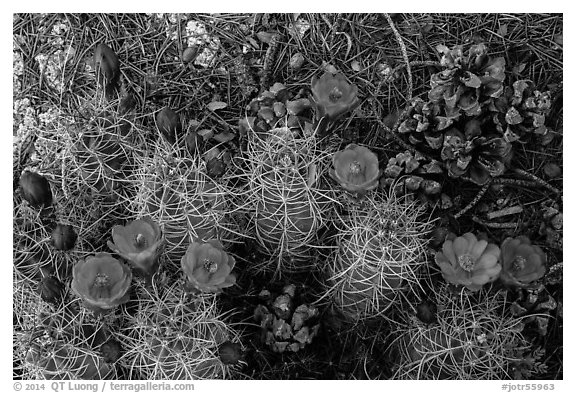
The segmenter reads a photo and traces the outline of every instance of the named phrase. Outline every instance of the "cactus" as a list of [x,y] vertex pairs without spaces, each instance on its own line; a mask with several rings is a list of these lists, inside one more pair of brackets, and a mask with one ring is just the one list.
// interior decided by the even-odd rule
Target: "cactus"
[[226,378],[231,369],[219,359],[219,346],[228,341],[237,341],[237,334],[217,313],[215,295],[192,297],[183,290],[183,282],[177,281],[170,284],[163,282],[148,289],[142,286],[137,287],[136,292],[139,297],[134,315],[128,314],[123,328],[117,338],[125,352],[124,356],[116,362],[126,366],[129,374],[126,379],[162,379],[166,380],[187,379],[205,379]]
[[531,347],[521,334],[524,326],[522,319],[514,317],[506,308],[506,292],[502,291],[495,293],[480,292],[477,296],[470,294],[463,289],[453,295],[447,285],[442,285],[435,292],[437,307],[436,322],[426,325],[410,313],[404,312],[405,323],[398,327],[399,335],[393,343],[399,351],[399,366],[394,375],[394,379],[487,379],[491,380],[512,378],[514,364],[523,360],[522,353]]
[[102,116],[98,116],[94,122],[82,127],[81,131],[71,127],[70,132],[70,138],[76,142],[70,147],[71,163],[71,171],[79,175],[84,185],[91,189],[94,194],[116,199],[117,195],[127,184],[126,178],[135,168],[134,156],[139,153],[144,145],[141,132],[132,126],[124,119],[118,119],[105,112]]
[[[29,206],[22,203],[15,203],[14,208],[13,233],[13,252],[14,278],[15,282],[39,282],[44,276],[54,275],[63,281],[70,272],[78,250],[70,251],[58,251],[51,244],[51,233],[53,229],[52,225],[43,223],[40,214]],[[82,241],[81,247],[86,247]]]
[[140,171],[134,175],[134,181],[138,187],[137,195],[129,208],[134,218],[148,216],[162,227],[166,242],[165,253],[172,262],[179,266],[180,261],[191,241],[196,240],[221,239],[223,243],[234,238],[233,226],[228,214],[235,208],[229,201],[231,193],[225,184],[216,182],[205,174],[205,164],[196,158],[191,158],[181,154],[163,140],[158,140],[154,154],[141,157],[139,163]]
[[13,371],[24,379],[100,379],[117,377],[117,371],[115,367],[106,363],[99,354],[97,348],[103,342],[104,332],[104,325],[102,321],[96,320],[92,314],[83,310],[76,301],[70,301],[66,294],[58,301],[49,303],[42,299],[42,294],[35,291],[25,283],[19,283],[14,289],[14,313],[15,317],[14,348],[14,363],[20,366]]
[[338,307],[345,316],[354,321],[366,319],[380,315],[384,312],[406,291],[417,284],[419,269],[426,263],[425,249],[427,232],[431,229],[430,222],[423,217],[424,207],[415,202],[404,202],[391,191],[388,196],[371,196],[356,204],[349,205],[347,211],[340,215],[337,223],[342,229],[335,235],[337,247],[327,267],[328,274],[327,281],[328,286],[327,293],[331,295]]
[[42,346],[35,344],[30,347],[26,355],[25,361],[30,370],[30,374],[33,379],[81,380],[98,380],[110,378],[112,369],[98,354],[91,349],[84,347],[76,346],[63,342],[57,342],[48,346]]
[[324,182],[323,176],[327,164],[328,154],[317,147],[318,142],[314,136],[297,138],[289,128],[277,128],[268,132],[267,136],[263,138],[254,133],[250,135],[244,170],[248,188],[249,209],[254,221],[256,239],[262,252],[271,257],[254,268],[268,270],[273,270],[277,273],[298,271],[311,268],[305,261],[311,256],[311,250],[318,245],[318,232],[326,222],[326,214],[331,205],[323,186]]

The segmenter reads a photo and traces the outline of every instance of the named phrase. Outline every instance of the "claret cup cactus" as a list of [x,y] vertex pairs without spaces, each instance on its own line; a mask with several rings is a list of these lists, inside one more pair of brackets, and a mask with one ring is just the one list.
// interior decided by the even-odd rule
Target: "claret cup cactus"
[[318,246],[318,232],[325,223],[325,216],[331,205],[323,186],[323,175],[329,159],[328,154],[318,148],[318,144],[314,135],[297,137],[287,126],[270,130],[264,138],[255,133],[250,136],[244,169],[248,187],[249,210],[255,224],[255,237],[262,251],[272,257],[257,267],[278,272],[297,271],[311,268],[305,261],[311,256],[311,248]]
[[229,214],[234,207],[230,202],[230,192],[225,184],[212,180],[205,172],[205,168],[200,160],[178,155],[165,141],[158,140],[155,153],[142,157],[139,172],[135,175],[138,188],[135,200],[131,204],[131,210],[135,217],[148,217],[159,224],[164,234],[164,246],[165,254],[178,267],[191,241],[204,241],[210,239],[219,239],[224,242],[231,237]]
[[399,335],[393,344],[399,352],[399,365],[393,379],[457,379],[462,380],[493,379],[507,379],[512,377],[515,365],[524,359],[523,353],[529,346],[522,334],[524,323],[522,319],[513,316],[506,308],[506,295],[504,290],[494,294],[483,291],[473,295],[463,289],[453,292],[444,284],[434,290],[433,294],[437,308],[435,321],[426,325],[418,320],[405,309],[405,324],[399,325],[397,331]]
[[381,197],[367,197],[362,203],[349,206],[347,211],[338,218],[340,230],[336,235],[337,248],[327,266],[328,278],[328,292],[341,312],[352,321],[368,319],[382,314],[406,291],[417,284],[418,272],[426,262],[425,247],[427,233],[430,229],[430,224],[423,216],[423,209],[414,202],[404,202],[392,194]]

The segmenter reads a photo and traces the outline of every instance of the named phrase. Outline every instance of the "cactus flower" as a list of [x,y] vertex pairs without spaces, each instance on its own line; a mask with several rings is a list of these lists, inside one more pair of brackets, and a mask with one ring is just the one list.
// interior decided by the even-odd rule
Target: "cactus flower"
[[41,281],[38,289],[40,295],[43,300],[49,303],[56,305],[63,299],[65,290],[64,284],[57,278],[53,276],[45,276]]
[[500,273],[502,267],[499,263],[500,251],[499,247],[495,244],[489,243],[485,240],[478,240],[474,234],[470,233],[465,233],[464,235],[453,240],[446,240],[443,245],[442,251],[438,252],[435,257],[435,261],[440,268],[443,276],[447,282],[458,285],[462,285],[472,291],[477,291],[485,284],[494,281]]
[[500,260],[502,265],[502,270],[500,276],[501,281],[510,286],[521,287],[525,287],[532,282],[541,278],[546,273],[546,255],[540,247],[531,244],[530,240],[524,236],[520,236],[516,238],[506,238],[502,244]]
[[175,111],[168,107],[164,107],[157,115],[156,122],[158,129],[164,138],[170,143],[175,143],[177,138],[178,137],[182,137],[182,124],[179,116]]
[[120,75],[119,60],[115,52],[110,47],[103,43],[101,43],[96,48],[94,56],[94,65],[97,75],[98,83],[105,87],[105,93],[107,98],[110,99],[114,97],[114,94],[117,90],[118,86],[118,82]]
[[125,226],[117,225],[112,228],[112,235],[114,242],[108,241],[109,248],[130,262],[136,267],[147,273],[152,273],[157,264],[160,248],[163,242],[162,232],[158,224],[148,218],[144,218],[133,221]]
[[114,363],[122,356],[123,350],[121,344],[115,338],[110,338],[100,346],[100,354],[106,363]]
[[378,187],[378,180],[380,173],[377,155],[368,148],[354,144],[349,144],[345,149],[334,154],[332,160],[334,168],[330,168],[330,175],[346,190],[354,193],[363,194]]
[[326,71],[319,79],[312,77],[311,88],[314,102],[316,106],[320,118],[326,116],[332,121],[335,120],[347,112],[355,108],[359,102],[357,95],[358,89],[356,85],[347,82],[343,74],[339,73],[335,74]]
[[81,298],[85,306],[95,311],[102,311],[110,309],[127,301],[129,297],[128,291],[132,280],[132,274],[129,267],[107,253],[99,253],[76,263],[73,269],[73,278],[71,286],[72,290]]
[[31,171],[24,171],[20,178],[20,185],[22,197],[32,206],[37,208],[42,207],[49,207],[52,203],[52,194],[48,180],[43,176]]
[[181,265],[190,285],[197,291],[209,293],[219,293],[222,289],[234,285],[236,281],[236,277],[231,272],[235,264],[235,259],[224,251],[220,240],[211,239],[205,242],[192,242],[189,246],[186,253],[182,258]]
[[227,341],[220,345],[218,349],[218,353],[219,357],[223,364],[227,365],[231,365],[236,364],[241,360],[243,356],[242,349],[241,345],[238,343],[234,343],[230,341]]
[[72,226],[63,224],[58,224],[51,234],[51,242],[55,249],[64,251],[69,250],[73,248],[75,244],[77,239],[77,235]]

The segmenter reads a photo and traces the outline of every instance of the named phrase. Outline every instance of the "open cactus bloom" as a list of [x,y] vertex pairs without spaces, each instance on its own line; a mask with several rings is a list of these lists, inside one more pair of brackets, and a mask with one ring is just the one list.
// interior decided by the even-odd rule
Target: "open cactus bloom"
[[499,263],[500,249],[496,244],[489,243],[485,240],[478,240],[474,234],[470,233],[465,233],[464,235],[453,240],[446,240],[443,245],[442,251],[438,252],[435,257],[436,264],[441,268],[442,275],[447,282],[457,285],[462,285],[472,291],[478,291],[484,285],[497,279],[500,273],[502,267]]
[[381,173],[379,169],[378,157],[368,148],[354,144],[350,144],[343,150],[335,153],[332,159],[333,166],[330,170],[330,175],[345,189],[353,193],[363,194],[376,188],[379,184],[378,179]]
[[229,287],[235,284],[236,278],[231,272],[235,265],[235,259],[224,251],[221,242],[215,239],[211,239],[201,243],[195,241],[191,243],[181,261],[182,268],[186,276],[191,287],[196,290],[207,293],[217,293],[221,292],[223,288]]
[[544,276],[546,269],[546,255],[540,247],[531,244],[530,240],[524,236],[520,236],[516,238],[506,238],[502,244],[501,250],[502,250],[500,258],[502,265],[502,270],[500,276],[501,281],[507,285],[515,287],[525,287]]
[[114,242],[108,241],[109,248],[127,260],[147,274],[152,273],[157,263],[161,246],[163,242],[162,232],[158,224],[148,218],[144,218],[133,221],[125,226],[117,225],[112,228],[112,235]]
[[354,109],[359,103],[357,95],[358,89],[356,85],[348,83],[342,73],[333,74],[327,71],[319,78],[313,77],[311,83],[312,97],[315,105],[318,111],[318,117],[321,118],[325,116],[332,122],[347,112]]
[[101,312],[110,309],[127,301],[129,297],[128,292],[132,278],[132,274],[129,267],[107,253],[99,253],[76,263],[73,269],[73,278],[71,286],[72,290],[81,298],[85,306],[94,311]]

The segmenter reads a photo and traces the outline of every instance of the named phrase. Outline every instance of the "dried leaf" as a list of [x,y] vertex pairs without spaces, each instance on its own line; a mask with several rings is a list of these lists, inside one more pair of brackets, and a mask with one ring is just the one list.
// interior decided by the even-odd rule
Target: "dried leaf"
[[556,164],[554,163],[548,163],[544,165],[543,170],[544,173],[548,178],[553,179],[561,176],[562,172],[561,168]]
[[224,131],[214,135],[212,138],[218,142],[223,143],[229,142],[235,138],[236,134],[230,131]]
[[559,45],[562,46],[563,44],[563,34],[561,33],[559,34],[557,34],[554,38],[554,42]]
[[258,32],[256,35],[261,42],[269,44],[275,34],[274,33],[264,32]]
[[512,73],[516,75],[520,75],[524,70],[526,67],[526,63],[521,63],[513,67],[512,72]]
[[303,344],[310,343],[311,343],[311,339],[309,336],[309,328],[306,326],[304,326],[295,334],[293,338],[297,341]]
[[517,109],[513,107],[510,107],[505,116],[506,122],[511,125],[515,125],[519,124],[523,122],[523,119],[521,115]]
[[204,129],[197,131],[197,134],[202,137],[204,141],[206,141],[210,139],[214,136],[214,131],[211,129]]
[[416,176],[411,176],[407,178],[406,177],[405,182],[406,188],[411,191],[415,191],[419,189],[421,184],[424,179],[422,177]]
[[217,158],[220,153],[220,149],[217,148],[219,147],[213,147],[213,148],[206,152],[204,156],[204,160],[207,162],[211,161],[213,159]]
[[287,348],[289,343],[287,342],[274,342],[270,345],[272,345],[272,350],[275,352],[279,353],[283,353]]
[[536,316],[536,321],[538,332],[541,336],[546,336],[549,322],[549,318],[548,317]]
[[522,306],[517,302],[515,302],[511,304],[510,309],[511,314],[516,317],[522,316],[526,314],[527,313],[527,309]]
[[212,111],[217,111],[215,110],[223,109],[227,107],[227,105],[225,102],[217,101],[213,101],[207,105],[207,108]]
[[421,186],[424,191],[424,193],[428,195],[432,195],[439,194],[441,191],[442,187],[440,183],[436,181],[432,180],[424,180]]

